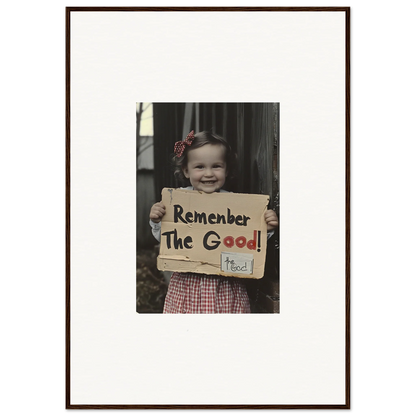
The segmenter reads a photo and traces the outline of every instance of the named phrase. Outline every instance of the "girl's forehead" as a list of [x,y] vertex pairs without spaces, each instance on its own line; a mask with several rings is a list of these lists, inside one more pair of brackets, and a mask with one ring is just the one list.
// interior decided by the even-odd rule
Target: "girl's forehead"
[[211,158],[220,159],[224,160],[226,155],[226,150],[224,146],[220,144],[207,144],[198,148],[190,149],[188,152],[188,160],[192,160],[202,158]]

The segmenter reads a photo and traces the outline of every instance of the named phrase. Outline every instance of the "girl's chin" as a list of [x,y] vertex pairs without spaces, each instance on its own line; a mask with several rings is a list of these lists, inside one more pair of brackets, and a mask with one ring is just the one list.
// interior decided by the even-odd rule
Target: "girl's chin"
[[218,189],[218,188],[217,184],[202,184],[196,188],[194,188],[198,190],[207,193],[212,193],[217,191]]

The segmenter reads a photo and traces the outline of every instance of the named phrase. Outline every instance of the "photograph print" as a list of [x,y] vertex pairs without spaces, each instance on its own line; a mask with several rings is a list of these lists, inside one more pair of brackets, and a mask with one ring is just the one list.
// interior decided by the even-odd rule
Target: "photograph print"
[[162,103],[136,102],[136,157],[137,161],[136,202],[136,270],[136,313],[280,313],[279,266],[279,103]]

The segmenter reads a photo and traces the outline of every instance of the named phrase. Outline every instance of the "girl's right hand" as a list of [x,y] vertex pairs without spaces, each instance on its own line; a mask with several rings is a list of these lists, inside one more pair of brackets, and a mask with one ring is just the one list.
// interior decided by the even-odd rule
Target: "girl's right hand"
[[156,202],[151,208],[149,218],[155,223],[159,223],[165,214],[165,207],[162,202]]

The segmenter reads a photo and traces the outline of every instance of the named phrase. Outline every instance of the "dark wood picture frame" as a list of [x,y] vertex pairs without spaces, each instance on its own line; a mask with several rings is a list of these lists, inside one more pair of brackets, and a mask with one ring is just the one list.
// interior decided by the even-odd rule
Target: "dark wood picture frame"
[[[345,7],[66,7],[66,14],[66,409],[73,409],[350,409],[350,335],[350,213],[350,7]],[[345,306],[345,404],[312,404],[308,405],[284,404],[260,404],[194,405],[185,404],[181,405],[137,405],[85,404],[71,404],[71,254],[70,250],[71,244],[71,12],[116,12],[143,12],[148,11],[157,12],[161,11],[168,12],[260,12],[340,12],[345,13],[345,149],[345,245],[346,249],[345,256]]]

